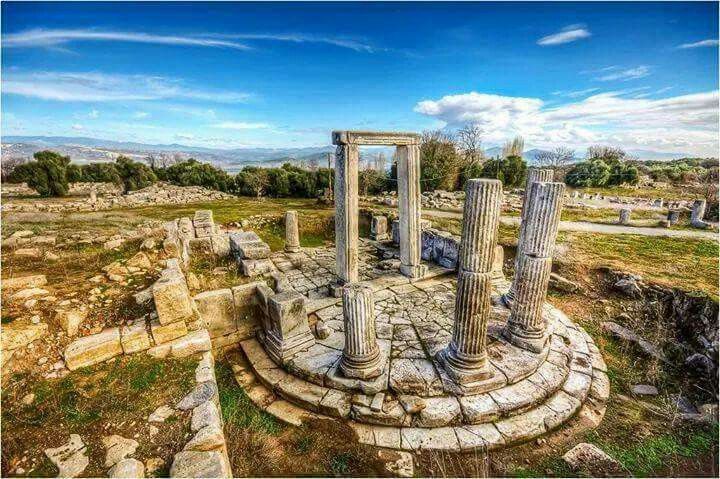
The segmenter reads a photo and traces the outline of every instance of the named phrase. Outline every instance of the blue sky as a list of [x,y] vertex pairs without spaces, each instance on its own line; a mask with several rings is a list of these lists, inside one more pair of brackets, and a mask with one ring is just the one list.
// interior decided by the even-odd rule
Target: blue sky
[[177,143],[225,148],[245,146],[315,146],[328,144],[331,129],[424,130],[476,123],[483,129],[486,146],[495,146],[515,135],[523,134],[529,147],[567,146],[581,150],[593,143],[615,144],[628,148],[718,156],[718,3],[703,3],[103,3],[2,3],[2,127],[4,135],[67,135],[152,143]]

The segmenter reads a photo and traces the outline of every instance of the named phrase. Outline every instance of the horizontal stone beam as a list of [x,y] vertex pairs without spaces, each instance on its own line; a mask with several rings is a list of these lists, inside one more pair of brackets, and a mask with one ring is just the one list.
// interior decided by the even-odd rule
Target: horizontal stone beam
[[420,143],[420,135],[415,133],[403,132],[384,132],[362,131],[346,131],[332,131],[332,143],[335,145],[345,145],[349,144],[360,145],[385,145],[389,146],[398,145],[416,145]]

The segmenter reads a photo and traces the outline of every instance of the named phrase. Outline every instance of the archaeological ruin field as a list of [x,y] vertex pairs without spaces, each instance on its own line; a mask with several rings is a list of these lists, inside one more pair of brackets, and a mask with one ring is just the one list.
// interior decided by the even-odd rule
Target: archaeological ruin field
[[[520,188],[507,187],[498,179],[470,178],[459,192],[420,188],[419,135],[336,131],[332,189],[315,198],[253,197],[161,183],[126,193],[79,185],[65,198],[42,198],[4,185],[2,204],[2,477],[143,477],[354,476],[417,477],[717,476],[718,231],[696,196],[666,190],[663,199],[649,191],[567,187],[549,169],[529,168]],[[358,145],[397,147],[397,188],[369,195],[358,191]]]

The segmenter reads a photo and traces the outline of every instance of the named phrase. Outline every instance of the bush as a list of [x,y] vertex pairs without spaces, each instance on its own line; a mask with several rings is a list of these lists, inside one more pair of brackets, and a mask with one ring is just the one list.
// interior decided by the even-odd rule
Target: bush
[[497,158],[488,160],[481,165],[474,164],[469,166],[464,169],[461,175],[463,188],[468,179],[477,178],[492,178],[501,180],[505,187],[516,187],[522,185],[526,176],[527,164],[520,156],[510,156],[504,159]]
[[87,182],[97,182],[112,183],[118,185],[122,185],[122,180],[114,163],[91,163],[86,165],[81,166],[82,176],[82,181]]
[[125,193],[150,186],[158,180],[151,169],[143,163],[136,162],[124,156],[117,157],[115,165],[119,176],[122,182],[123,188]]
[[[461,159],[456,150],[455,144],[452,138],[440,131],[423,132],[420,148],[420,161],[421,187],[422,191],[430,191],[438,189],[452,190],[456,189]],[[397,173],[394,169],[394,177],[397,178]]]
[[190,159],[165,168],[156,168],[157,176],[173,184],[180,186],[199,186],[220,191],[227,192],[231,190],[234,184],[232,177],[222,170],[208,163],[201,163],[194,159]]
[[66,169],[66,177],[68,182],[71,183],[79,182],[83,181],[83,175],[81,166],[76,164],[69,164]]
[[24,163],[19,165],[12,171],[10,181],[19,183],[24,182],[30,187],[36,190],[42,197],[61,196],[65,196],[68,192],[67,168],[70,163],[70,158],[67,156],[62,156],[54,152],[46,150],[34,154],[35,161]]
[[606,184],[610,176],[610,168],[603,160],[597,159],[596,160],[581,162],[572,167],[567,173],[565,177],[565,181],[569,186],[578,187],[593,187],[602,186]]

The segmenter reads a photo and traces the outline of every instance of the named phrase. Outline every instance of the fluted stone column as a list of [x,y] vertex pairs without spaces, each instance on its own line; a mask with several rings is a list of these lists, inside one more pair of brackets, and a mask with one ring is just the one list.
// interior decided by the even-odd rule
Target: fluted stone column
[[668,211],[667,220],[668,225],[674,225],[678,223],[680,218],[680,215],[681,211],[677,209],[672,209]]
[[338,283],[341,285],[358,281],[358,163],[359,157],[358,146],[354,144],[339,144],[336,149],[335,166],[335,202],[336,208],[335,223],[336,258]]
[[546,325],[541,311],[545,301],[552,263],[552,252],[555,244],[560,218],[564,188],[564,183],[537,182],[532,185],[529,191],[531,198],[525,220],[521,226],[522,254],[517,257],[517,267],[513,281],[516,296],[512,304],[510,317],[504,333],[506,338],[512,343],[522,348],[537,352],[542,350],[546,341]]
[[502,197],[502,184],[499,180],[472,179],[467,182],[461,242],[458,258],[458,280],[452,340],[446,348],[438,353],[437,357],[450,377],[461,387],[461,393],[473,393],[488,389],[493,375],[487,363],[486,341],[487,325],[489,319],[493,258],[495,249]]
[[397,167],[400,232],[400,257],[401,263],[400,270],[403,275],[412,278],[419,278],[423,276],[426,268],[421,263],[421,229],[420,222],[421,218],[420,163],[419,144],[410,144],[397,146]]
[[374,310],[374,303],[372,290],[369,286],[358,283],[345,285],[342,292],[344,325],[345,331],[345,345],[339,367],[346,377],[368,379],[379,376],[382,372],[385,361],[378,344],[376,333]]
[[[522,253],[523,238],[521,237],[522,233],[522,225],[525,221],[526,214],[529,206],[530,198],[529,194],[531,185],[536,182],[548,182],[552,181],[554,174],[553,170],[549,169],[544,169],[532,168],[527,171],[526,180],[520,217],[521,221],[520,235],[518,239],[518,243],[516,251],[515,268],[517,272],[517,259]],[[510,286],[509,291],[502,296],[503,301],[507,307],[511,307],[516,294],[515,287],[515,282],[513,281]]]
[[286,211],[284,216],[285,218],[285,251],[290,252],[296,252],[300,251],[299,230],[297,212],[295,211]]
[[630,220],[631,212],[631,210],[627,208],[620,209],[618,223],[621,225],[628,225]]

